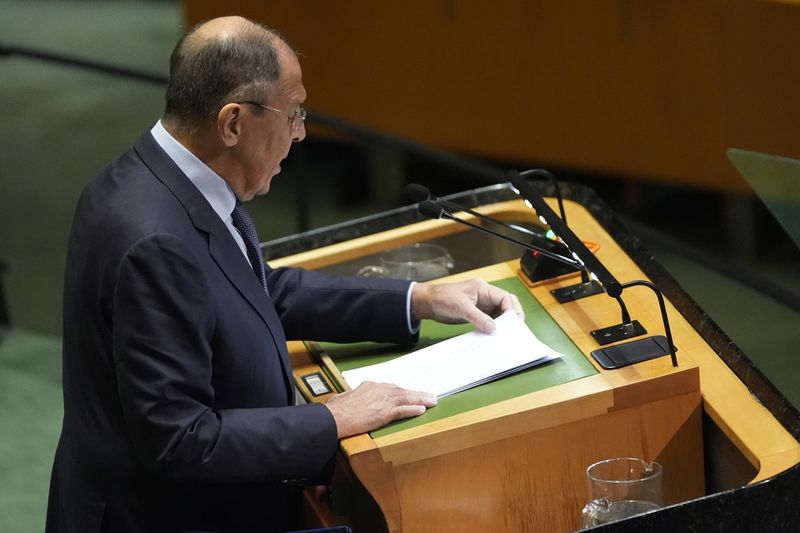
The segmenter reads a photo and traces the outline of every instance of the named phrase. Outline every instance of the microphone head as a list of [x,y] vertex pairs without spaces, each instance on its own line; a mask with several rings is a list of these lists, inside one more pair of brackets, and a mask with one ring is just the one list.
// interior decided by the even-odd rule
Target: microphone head
[[435,202],[426,200],[419,202],[418,207],[419,212],[425,216],[430,218],[437,219],[441,218],[443,214],[444,210],[442,206]]
[[431,199],[430,190],[420,184],[410,183],[405,188],[405,194],[407,198],[413,202],[419,202]]
[[527,183],[518,171],[514,170],[509,170],[506,175],[509,183],[518,191],[519,191],[527,185]]

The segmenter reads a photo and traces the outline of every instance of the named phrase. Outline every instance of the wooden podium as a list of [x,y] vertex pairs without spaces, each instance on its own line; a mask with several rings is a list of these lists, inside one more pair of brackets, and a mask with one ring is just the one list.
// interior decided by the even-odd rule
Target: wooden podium
[[[680,365],[673,367],[668,356],[615,370],[602,370],[588,354],[599,346],[588,332],[620,322],[620,308],[614,300],[603,294],[564,304],[557,303],[549,290],[576,283],[577,275],[531,284],[519,270],[519,261],[510,259],[449,277],[453,280],[477,276],[490,281],[518,276],[535,299],[596,369],[591,375],[499,401],[420,420],[403,427],[342,440],[340,486],[333,486],[332,502],[306,494],[315,522],[322,525],[345,521],[359,531],[425,532],[430,531],[571,531],[577,529],[580,512],[588,497],[585,468],[596,461],[613,457],[638,457],[663,464],[665,505],[696,499],[709,491],[704,474],[707,460],[717,461],[715,451],[703,448],[703,420],[707,416],[752,468],[746,483],[769,477],[800,462],[800,445],[762,405],[670,302],[666,304]],[[465,231],[464,227],[444,220],[413,223],[269,261],[271,265],[328,268],[401,245],[432,240]],[[566,201],[569,224],[580,238],[598,243],[597,256],[621,282],[648,278],[640,267],[582,204]],[[307,401],[325,401],[329,395],[314,396],[301,377],[317,372],[335,388],[344,386],[335,364],[300,342],[289,342],[296,382]],[[657,299],[647,290],[627,289],[623,296],[633,318],[638,319],[650,335],[664,334]],[[519,199],[486,204],[479,211],[507,221],[535,223],[535,214]],[[447,408],[442,401],[433,411]]]

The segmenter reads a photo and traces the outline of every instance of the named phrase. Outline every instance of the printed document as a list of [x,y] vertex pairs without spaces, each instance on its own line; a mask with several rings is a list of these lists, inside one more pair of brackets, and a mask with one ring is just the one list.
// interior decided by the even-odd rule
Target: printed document
[[366,381],[393,383],[408,389],[430,392],[441,398],[563,356],[542,342],[533,334],[523,320],[512,310],[495,319],[496,329],[491,335],[474,331],[445,340],[436,344],[386,362],[343,372],[343,376],[352,389]]

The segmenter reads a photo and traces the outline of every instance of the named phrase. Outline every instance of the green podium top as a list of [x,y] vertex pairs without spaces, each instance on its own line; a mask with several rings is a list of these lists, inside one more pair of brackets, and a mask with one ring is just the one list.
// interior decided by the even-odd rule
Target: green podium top
[[[524,310],[526,324],[540,340],[565,356],[559,359],[477,387],[440,399],[439,404],[419,417],[398,421],[370,433],[375,438],[445,418],[597,373],[593,366],[517,277],[497,281],[493,284],[517,295]],[[423,320],[421,326],[419,343],[411,350],[395,345],[365,342],[351,344],[319,343],[336,364],[339,370],[343,371],[383,362],[471,330],[471,325],[445,325],[429,320]]]

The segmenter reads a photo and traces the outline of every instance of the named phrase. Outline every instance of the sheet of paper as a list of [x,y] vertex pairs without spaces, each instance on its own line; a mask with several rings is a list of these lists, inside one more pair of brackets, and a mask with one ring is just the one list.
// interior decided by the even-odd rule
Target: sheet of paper
[[491,335],[474,331],[452,338],[387,362],[342,372],[344,377],[352,389],[366,381],[394,383],[404,388],[430,392],[442,397],[561,356],[539,340],[512,310],[495,319],[496,329]]

